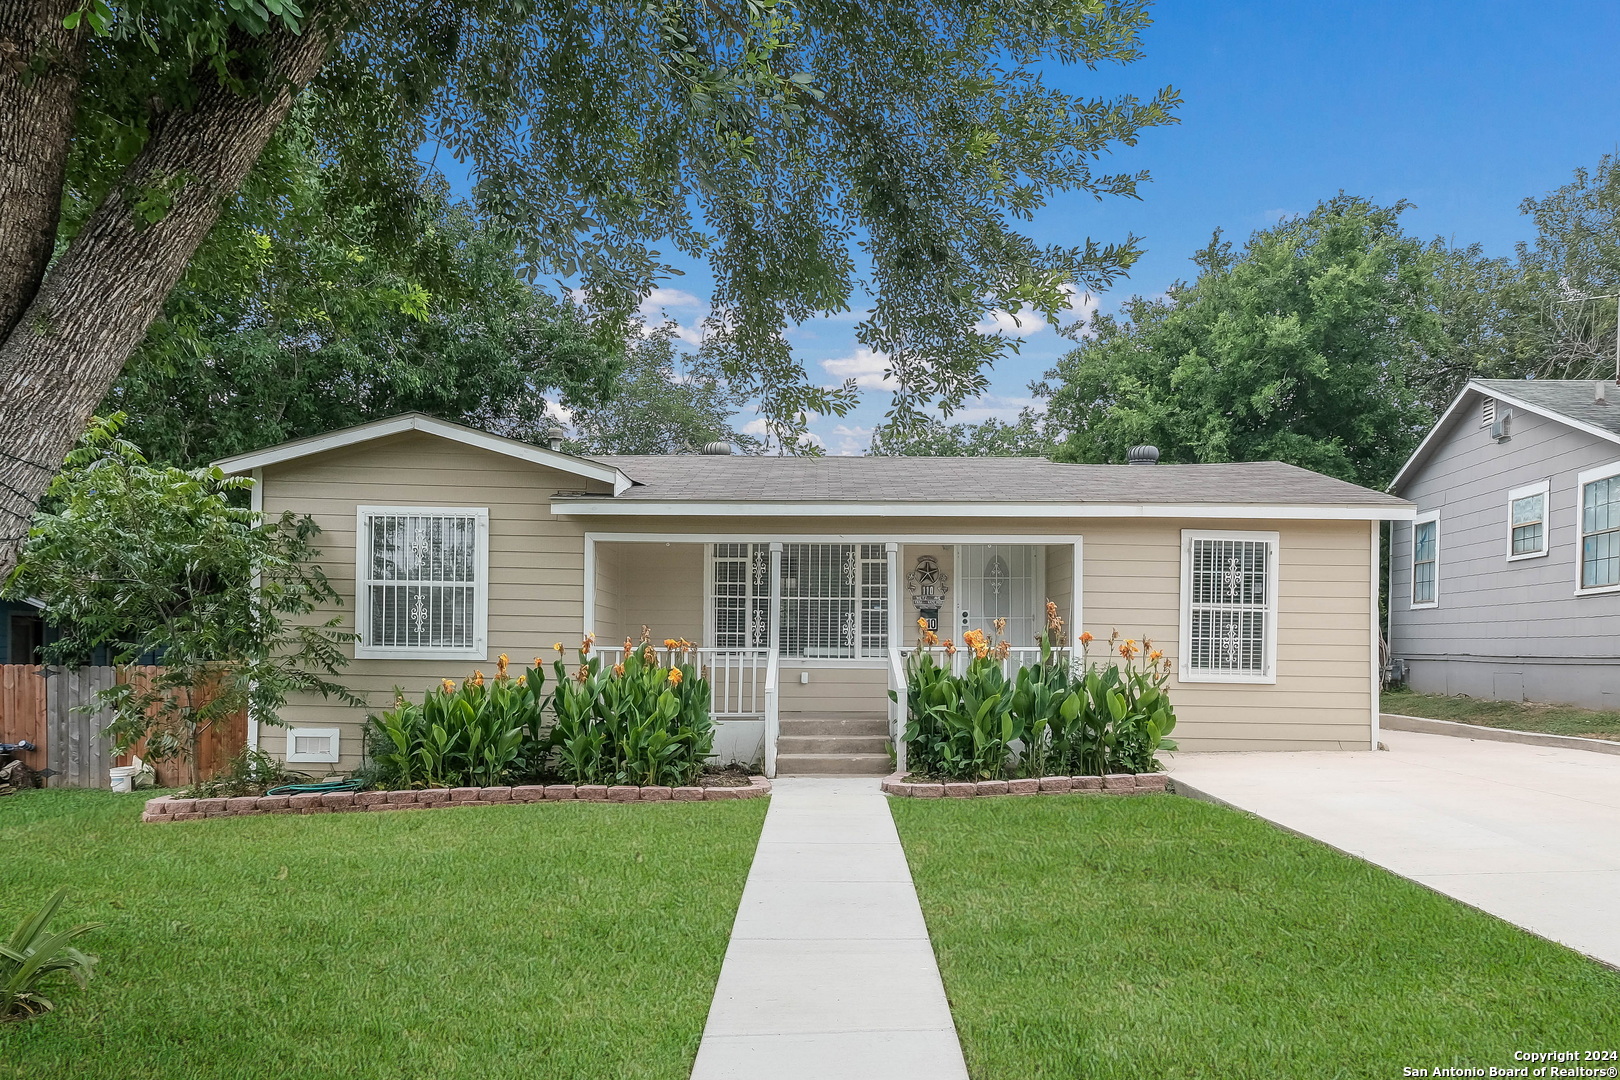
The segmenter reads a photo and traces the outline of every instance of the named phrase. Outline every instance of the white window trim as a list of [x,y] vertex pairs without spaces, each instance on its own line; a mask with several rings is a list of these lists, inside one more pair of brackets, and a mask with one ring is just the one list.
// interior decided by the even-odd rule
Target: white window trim
[[1583,552],[1585,535],[1584,526],[1584,490],[1589,484],[1620,475],[1620,460],[1578,474],[1575,491],[1576,540],[1574,554],[1575,596],[1603,595],[1620,592],[1620,584],[1595,587],[1583,587]]
[[[1442,533],[1439,510],[1418,513],[1413,520],[1411,528],[1411,541],[1409,547],[1409,571],[1408,594],[1409,608],[1416,610],[1437,608],[1440,594],[1439,581],[1439,570],[1442,546]],[[1419,525],[1431,522],[1435,523],[1435,558],[1434,599],[1427,602],[1415,602],[1416,532]]]
[[[292,727],[287,729],[284,760],[290,763],[323,763],[334,764],[340,762],[341,750],[341,729],[336,727]],[[298,737],[323,737],[329,739],[330,750],[329,754],[298,754],[295,749]]]
[[[357,639],[354,646],[355,659],[488,660],[487,632],[489,580],[488,565],[489,512],[488,507],[400,505],[361,505],[356,508],[355,601]],[[396,514],[429,515],[473,515],[477,521],[475,561],[474,618],[474,647],[461,649],[414,646],[373,646],[365,643],[364,636],[369,624],[369,590],[365,587],[370,559],[370,531],[368,519],[374,516]]]
[[[1546,557],[1550,551],[1550,479],[1511,489],[1508,493],[1507,510],[1506,562],[1516,562]],[[1517,500],[1539,494],[1542,498],[1541,535],[1541,547],[1539,551],[1513,554],[1513,533],[1515,526],[1513,519],[1513,505]]]
[[[1180,606],[1180,648],[1179,681],[1183,683],[1272,684],[1277,683],[1277,643],[1280,588],[1280,533],[1273,532],[1215,530],[1181,530]],[[1202,672],[1191,668],[1191,605],[1192,542],[1201,539],[1249,541],[1264,541],[1268,546],[1267,585],[1263,674]]]

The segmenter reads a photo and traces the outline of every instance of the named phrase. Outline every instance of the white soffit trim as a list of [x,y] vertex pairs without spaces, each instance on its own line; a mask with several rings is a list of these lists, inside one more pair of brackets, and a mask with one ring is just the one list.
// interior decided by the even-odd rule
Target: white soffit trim
[[1057,519],[1125,517],[1242,520],[1409,520],[1416,514],[1416,506],[1288,506],[1228,504],[1161,505],[1155,504],[1003,503],[976,502],[962,503],[741,502],[624,500],[559,498],[551,500],[552,513],[562,516],[735,517],[858,517],[915,519],[921,517],[1020,518]]
[[631,487],[631,480],[617,468],[597,462],[440,420],[421,414],[405,414],[216,461],[215,465],[228,474],[238,474],[296,459],[411,431],[417,431],[578,476],[611,484],[616,496]]

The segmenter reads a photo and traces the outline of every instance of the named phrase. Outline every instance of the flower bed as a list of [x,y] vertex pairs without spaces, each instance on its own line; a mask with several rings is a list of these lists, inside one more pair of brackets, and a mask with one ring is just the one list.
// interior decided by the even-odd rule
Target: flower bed
[[747,786],[658,786],[558,784],[312,793],[291,795],[193,799],[165,796],[149,800],[141,817],[144,822],[174,822],[233,816],[428,809],[447,807],[509,805],[515,803],[578,801],[627,803],[713,801],[761,797],[770,793],[770,783],[765,777],[752,777]]
[[1165,792],[1169,787],[1169,775],[1162,772],[1149,773],[1072,776],[953,782],[910,782],[897,772],[883,781],[882,790],[892,797],[947,798],[1084,793],[1128,795]]

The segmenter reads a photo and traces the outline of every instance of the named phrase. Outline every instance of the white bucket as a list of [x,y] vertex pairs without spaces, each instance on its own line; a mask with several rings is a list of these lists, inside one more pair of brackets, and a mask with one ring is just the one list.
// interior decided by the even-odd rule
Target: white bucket
[[134,789],[134,779],[139,770],[139,766],[119,766],[109,768],[111,791],[122,793],[131,793]]

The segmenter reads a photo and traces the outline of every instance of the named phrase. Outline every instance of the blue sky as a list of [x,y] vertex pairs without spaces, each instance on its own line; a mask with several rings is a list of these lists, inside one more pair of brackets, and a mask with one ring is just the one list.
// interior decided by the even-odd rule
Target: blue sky
[[[1567,182],[1573,170],[1617,149],[1620,111],[1620,5],[1590,2],[1509,3],[1498,0],[1228,3],[1163,0],[1155,6],[1144,60],[1124,69],[1053,69],[1052,81],[1081,94],[1148,93],[1167,83],[1182,92],[1181,124],[1149,131],[1138,147],[1118,151],[1109,167],[1152,171],[1140,201],[1063,198],[1039,214],[1031,230],[1039,240],[1069,243],[1141,235],[1148,251],[1128,278],[1098,300],[1106,311],[1132,292],[1156,293],[1193,270],[1187,259],[1219,225],[1236,243],[1286,214],[1300,213],[1341,189],[1385,203],[1404,199],[1416,204],[1404,220],[1419,235],[1482,243],[1490,254],[1506,254],[1532,231],[1518,209],[1521,199]],[[1028,336],[1022,352],[997,366],[990,397],[961,416],[1013,415],[1027,399],[1026,386],[1071,344],[1047,329]],[[872,383],[882,362],[858,353],[851,319],[827,321],[796,333],[795,341],[813,377],[830,382],[852,372]],[[852,417],[818,419],[811,428],[832,453],[861,452],[886,406],[887,393],[873,387]],[[664,311],[687,327],[700,320],[705,281],[699,267],[671,282]]]

